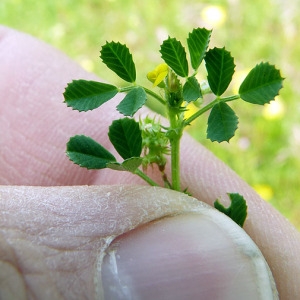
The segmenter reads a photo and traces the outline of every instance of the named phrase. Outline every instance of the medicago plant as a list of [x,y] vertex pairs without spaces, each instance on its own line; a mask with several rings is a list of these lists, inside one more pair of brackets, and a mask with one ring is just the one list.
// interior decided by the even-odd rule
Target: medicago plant
[[[187,47],[189,54],[189,63],[185,48],[179,40],[170,37],[162,42],[160,49],[161,56],[164,62],[146,75],[153,84],[151,89],[138,84],[136,80],[136,70],[132,55],[126,45],[115,42],[106,42],[99,54],[104,64],[128,84],[124,88],[101,82],[81,80],[75,80],[67,85],[64,95],[66,104],[76,110],[85,111],[96,109],[119,93],[127,93],[116,108],[124,117],[113,121],[108,131],[110,141],[123,160],[118,163],[114,155],[93,139],[83,135],[72,136],[67,144],[67,155],[71,161],[88,169],[99,169],[108,168],[118,171],[128,171],[139,176],[152,186],[159,185],[147,175],[147,165],[157,165],[161,173],[165,187],[178,191],[182,191],[180,180],[180,142],[184,129],[206,112],[210,110],[207,127],[207,139],[219,142],[228,141],[234,136],[238,123],[238,118],[228,103],[235,100],[241,99],[250,103],[262,105],[274,99],[282,87],[283,78],[275,67],[266,62],[262,62],[254,67],[245,78],[240,87],[237,95],[222,97],[231,82],[235,68],[234,59],[225,48],[218,48],[208,49],[211,31],[204,28],[198,28],[190,32],[187,39]],[[169,121],[168,126],[162,126],[157,118],[146,117],[137,121],[133,118],[138,110],[145,104],[149,95],[165,106],[165,113]],[[247,207],[244,199],[241,195],[234,193],[228,193],[232,203],[229,208],[225,208],[216,200],[215,207],[229,216],[242,227],[245,219]],[[203,60],[207,71],[207,82],[199,84],[196,75]],[[195,103],[199,109],[187,118],[186,113],[191,103]],[[207,104],[203,104],[204,95],[211,93],[215,95],[215,99]],[[167,156],[170,156],[171,174],[170,179],[165,172],[165,167],[167,163]]]

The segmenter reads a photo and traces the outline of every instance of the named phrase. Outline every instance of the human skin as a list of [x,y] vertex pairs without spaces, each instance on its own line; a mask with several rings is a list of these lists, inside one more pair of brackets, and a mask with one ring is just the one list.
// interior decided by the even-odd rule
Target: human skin
[[[84,134],[92,137],[111,150],[107,134],[107,129],[113,119],[119,116],[114,108],[118,102],[117,98],[104,105],[102,109],[84,113],[73,111],[64,104],[62,94],[67,83],[74,79],[80,78],[98,80],[96,76],[84,71],[74,62],[58,51],[31,37],[0,26],[0,159],[1,163],[0,174],[0,220],[0,282],[6,282],[14,288],[20,299],[26,295],[30,298],[47,299],[46,294],[51,295],[48,299],[77,299],[72,292],[74,282],[71,275],[77,274],[80,279],[79,285],[86,293],[81,298],[92,298],[95,294],[91,285],[91,272],[95,267],[96,252],[102,240],[97,238],[100,217],[110,219],[110,215],[94,214],[97,208],[91,188],[78,187],[78,185],[97,185],[100,193],[114,192],[115,187],[102,187],[106,185],[121,185],[127,195],[127,209],[133,212],[136,225],[126,227],[127,231],[144,223],[137,208],[130,199],[134,200],[139,196],[143,199],[147,193],[139,185],[145,185],[140,179],[130,174],[110,170],[88,171],[72,164],[65,156],[65,145],[69,137],[76,134]],[[181,154],[182,170],[182,187],[188,187],[190,193],[196,198],[210,205],[219,197],[226,206],[228,203],[227,192],[238,192],[247,199],[248,215],[244,228],[262,252],[273,274],[281,299],[296,299],[300,293],[300,236],[298,231],[278,212],[261,198],[227,166],[212,155],[209,151],[185,134],[182,141]],[[69,204],[65,186],[79,199],[80,215],[77,207]],[[80,260],[72,260],[72,255],[77,256],[76,252],[85,253]],[[119,198],[111,196],[110,206],[119,203]],[[159,176],[155,170],[149,170],[150,174],[159,180]],[[168,214],[164,212],[147,221],[158,219]],[[29,186],[55,186],[49,190]],[[58,261],[71,261],[70,265],[62,266]],[[184,207],[174,209],[175,213],[185,212]],[[56,231],[54,227],[63,225],[64,231]],[[84,227],[78,234],[74,231],[79,225]],[[66,216],[71,225],[66,227],[65,220]],[[30,264],[31,260],[38,261],[37,265]],[[167,193],[171,199],[177,196]],[[54,237],[49,230],[51,225],[53,230]],[[120,211],[119,218],[125,217]],[[145,201],[156,200],[149,197]],[[82,223],[78,224],[79,215]],[[41,240],[36,240],[37,233]]]

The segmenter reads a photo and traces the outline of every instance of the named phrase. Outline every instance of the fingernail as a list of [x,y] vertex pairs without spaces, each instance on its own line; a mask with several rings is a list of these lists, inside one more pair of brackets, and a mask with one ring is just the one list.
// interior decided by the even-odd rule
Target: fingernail
[[244,299],[277,299],[274,290],[274,282],[264,258],[256,246],[245,232],[241,228],[224,218],[220,221],[215,221],[214,217],[193,213],[163,218],[135,229],[115,239],[106,251],[101,270],[102,283],[104,299],[165,299],[223,299]]

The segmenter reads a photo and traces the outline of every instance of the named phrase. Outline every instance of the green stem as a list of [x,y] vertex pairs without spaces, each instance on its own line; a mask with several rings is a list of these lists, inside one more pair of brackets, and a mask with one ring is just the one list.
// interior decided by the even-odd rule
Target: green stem
[[170,141],[171,153],[171,169],[172,183],[172,187],[174,190],[179,191],[181,190],[180,181],[180,138],[175,138],[177,139],[173,139]]
[[148,183],[149,185],[154,186],[159,186],[158,184],[149,177],[143,172],[139,169],[136,169],[134,172],[134,174],[138,175],[140,177]]
[[157,94],[151,90],[148,89],[144,87],[142,88],[144,89],[146,93],[150,95],[161,103],[161,104],[166,105],[166,103],[164,99]]
[[[166,104],[164,99],[157,94],[151,90],[147,88],[143,87],[145,86],[139,86],[143,88],[148,95],[150,95],[157,100],[162,104],[164,105]],[[127,92],[137,87],[138,86],[132,85],[128,86],[122,88],[119,88],[119,92]]]
[[183,127],[181,126],[177,126],[179,125],[177,121],[177,114],[171,109],[169,109],[170,129],[170,137],[171,159],[171,168],[172,184],[172,188],[177,191],[181,191],[180,178],[180,140],[182,135]]
[[227,102],[239,99],[241,97],[238,95],[228,96],[230,97],[221,98],[217,97],[217,98],[205,106],[201,109],[199,110],[187,119],[184,122],[184,126],[186,126],[188,125],[197,118],[210,109],[217,103],[220,102]]
[[125,92],[131,91],[133,89],[137,87],[135,85],[131,85],[129,86],[123,87],[118,89],[118,90],[120,93]]
[[240,99],[240,95],[234,95],[230,96],[222,98],[221,99],[222,102],[226,102],[233,101],[239,99]]
[[184,122],[184,126],[186,126],[188,125],[197,118],[210,109],[220,100],[217,98],[205,106],[201,109],[199,110],[187,119]]

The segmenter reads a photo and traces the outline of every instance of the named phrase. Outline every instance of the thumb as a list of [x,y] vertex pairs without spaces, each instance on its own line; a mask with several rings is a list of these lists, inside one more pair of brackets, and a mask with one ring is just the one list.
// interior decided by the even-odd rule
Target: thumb
[[0,288],[3,299],[22,298],[49,299],[233,299],[276,299],[274,282],[263,256],[244,230],[222,214],[205,204],[184,194],[161,188],[138,186],[115,186],[36,187],[0,186]]

